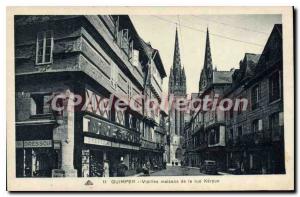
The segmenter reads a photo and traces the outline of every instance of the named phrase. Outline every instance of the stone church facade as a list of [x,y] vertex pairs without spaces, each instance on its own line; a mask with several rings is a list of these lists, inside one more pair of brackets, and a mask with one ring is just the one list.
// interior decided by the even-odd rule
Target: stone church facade
[[[182,160],[184,151],[182,146],[184,126],[185,113],[176,109],[172,106],[169,110],[169,148],[170,148],[169,153],[169,159],[168,163],[172,165],[181,165]],[[178,99],[186,98],[186,80],[185,71],[181,64],[180,52],[179,48],[178,33],[176,28],[174,53],[173,62],[172,68],[170,69],[169,84],[169,100],[173,100],[173,104]]]

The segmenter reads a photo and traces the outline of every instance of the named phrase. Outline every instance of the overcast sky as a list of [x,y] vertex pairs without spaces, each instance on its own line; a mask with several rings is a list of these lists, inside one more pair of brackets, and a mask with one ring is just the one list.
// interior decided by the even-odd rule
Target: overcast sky
[[201,70],[203,66],[206,34],[206,28],[209,27],[211,49],[213,65],[219,70],[229,70],[232,68],[238,68],[239,62],[244,56],[245,53],[261,53],[274,24],[281,23],[281,15],[202,15],[193,16],[191,15],[172,16],[168,15],[152,16],[137,16],[131,15],[130,17],[139,34],[146,42],[150,42],[153,47],[159,50],[166,72],[168,76],[164,79],[163,90],[166,94],[168,91],[168,81],[170,69],[173,62],[173,58],[175,35],[176,26],[178,27],[179,39],[179,44],[182,64],[185,68],[187,80],[187,93],[198,92],[198,84]]

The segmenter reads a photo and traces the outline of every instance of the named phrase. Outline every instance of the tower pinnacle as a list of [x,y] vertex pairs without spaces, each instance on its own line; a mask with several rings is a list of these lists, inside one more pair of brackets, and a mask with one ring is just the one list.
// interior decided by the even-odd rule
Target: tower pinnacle
[[203,67],[205,70],[210,72],[211,70],[212,72],[213,67],[212,62],[211,51],[210,46],[209,31],[207,27],[206,43],[205,50],[204,64]]

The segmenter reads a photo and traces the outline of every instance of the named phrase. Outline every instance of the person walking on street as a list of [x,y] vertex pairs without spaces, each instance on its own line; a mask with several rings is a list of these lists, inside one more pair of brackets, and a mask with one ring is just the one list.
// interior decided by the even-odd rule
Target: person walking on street
[[105,160],[104,163],[103,169],[104,173],[103,171],[103,177],[109,177],[109,171],[110,173],[109,168],[109,164],[108,160]]
[[121,161],[118,166],[117,169],[117,177],[125,177],[126,173],[126,172],[128,169],[129,168],[125,165],[123,157],[121,157]]

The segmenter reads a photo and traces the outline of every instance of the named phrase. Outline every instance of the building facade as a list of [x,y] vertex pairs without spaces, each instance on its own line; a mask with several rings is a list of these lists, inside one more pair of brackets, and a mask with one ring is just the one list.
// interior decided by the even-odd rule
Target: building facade
[[[282,53],[282,34],[281,25],[275,25],[263,50],[262,54],[254,54],[246,53],[242,61],[241,59],[239,69],[228,71],[217,71],[212,69],[212,64],[209,43],[209,35],[207,32],[206,48],[204,64],[199,83],[199,93],[198,97],[203,99],[206,95],[213,99],[217,94],[219,99],[230,99],[233,103],[231,109],[225,112],[219,109],[206,111],[200,110],[191,112],[191,121],[185,127],[185,144],[186,148],[185,161],[186,165],[201,167],[204,160],[215,160],[219,171],[226,171],[230,173],[255,174],[272,174],[285,173],[283,116]],[[221,105],[220,102],[216,102],[216,106]],[[240,102],[236,102],[239,98]],[[209,106],[213,106],[212,102]]]
[[[186,141],[188,149],[189,149],[186,154],[187,157],[186,164],[199,167],[205,160],[212,160],[217,161],[217,166],[221,169],[225,168],[225,160],[226,156],[225,149],[225,113],[219,107],[219,103],[215,102],[209,102],[207,105],[207,109],[205,109],[204,104],[196,111],[192,112],[191,122],[186,125]],[[218,100],[224,94],[224,90],[229,87],[232,81],[231,78],[233,71],[219,71],[213,68],[212,58],[210,46],[209,31],[207,30],[205,50],[204,63],[200,76],[199,85],[199,93],[196,97],[203,100],[206,99],[214,99]]]
[[[182,145],[184,126],[185,116],[185,112],[177,109],[171,106],[169,110],[169,138],[168,136],[169,153],[170,155],[168,163],[172,165],[181,165],[181,161],[183,161],[183,153],[184,151]],[[172,68],[170,69],[169,84],[169,101],[172,101],[173,104],[176,103],[176,100],[186,98],[186,79],[184,67],[182,69],[180,55],[178,35],[177,28],[176,30],[175,39],[175,43]]]
[[[116,168],[122,159],[128,168],[127,175],[133,174],[146,162],[156,158],[163,158],[163,141],[165,133],[160,127],[160,111],[150,116],[145,111],[145,101],[137,96],[145,94],[149,97],[160,98],[163,79],[166,75],[158,50],[154,49],[140,38],[129,17],[125,15],[102,16],[16,16],[15,21],[15,46],[16,104],[16,177],[84,176],[116,176]],[[131,108],[126,102],[127,109],[114,108],[114,104],[120,99],[133,101],[135,108]],[[144,158],[145,150],[151,158]],[[152,168],[156,165],[163,165],[151,162]],[[155,160],[162,163],[162,159]]]
[[233,100],[240,98],[245,98],[249,101],[246,110],[231,111],[226,115],[227,131],[227,169],[237,170],[239,173],[254,174],[272,174],[285,173],[283,118],[283,106],[282,59],[282,29],[281,25],[275,25],[272,31],[261,55],[251,54],[245,54],[244,58],[240,63],[240,68],[236,70],[233,76],[233,82],[232,86],[227,92],[225,96]]

